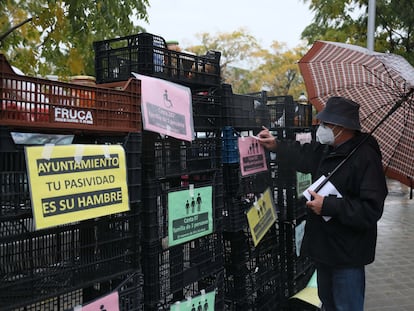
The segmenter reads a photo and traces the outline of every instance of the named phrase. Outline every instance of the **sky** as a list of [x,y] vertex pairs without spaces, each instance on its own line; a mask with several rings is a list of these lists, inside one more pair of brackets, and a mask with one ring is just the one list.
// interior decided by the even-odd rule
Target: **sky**
[[148,8],[149,23],[138,23],[148,32],[163,37],[166,41],[177,40],[183,48],[200,43],[195,34],[208,32],[212,35],[219,33],[230,33],[241,28],[245,29],[248,34],[255,36],[259,44],[264,48],[269,48],[273,41],[286,44],[289,49],[301,44],[300,35],[306,26],[310,24],[313,17],[312,13],[308,8],[308,4],[304,4],[302,0],[150,0],[151,7]]

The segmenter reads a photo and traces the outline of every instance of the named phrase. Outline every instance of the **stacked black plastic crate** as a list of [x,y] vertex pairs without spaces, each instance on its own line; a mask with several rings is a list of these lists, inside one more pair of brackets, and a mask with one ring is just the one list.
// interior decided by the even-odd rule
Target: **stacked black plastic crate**
[[[72,84],[16,75],[11,70],[6,60],[0,55],[0,79],[2,108],[0,134],[0,248],[0,310],[67,310],[108,294],[132,275],[141,276],[139,243],[140,231],[139,223],[141,207],[141,146],[142,142],[139,99],[140,87],[138,81],[130,81],[129,89],[117,90],[79,86]],[[26,165],[25,147],[34,145],[43,146],[47,149],[47,144],[75,144],[120,145],[124,147],[128,179],[129,211],[99,217],[41,229],[37,229],[32,209],[32,203],[29,187],[30,178]],[[142,310],[142,302],[135,298],[133,305],[120,310]],[[60,111],[71,110],[72,120],[58,118]],[[133,290],[136,298],[142,290],[142,286],[130,287],[129,294]],[[121,117],[115,115],[120,107],[127,108]],[[119,292],[120,299],[131,299]]]
[[[288,298],[294,295],[306,286],[314,271],[314,267],[311,261],[306,257],[300,254],[300,245],[307,213],[305,202],[302,192],[311,181],[310,175],[304,175],[296,171],[288,159],[277,158],[277,154],[271,153],[269,162],[273,184],[273,193],[276,204],[278,207],[278,223],[280,238],[280,252],[283,275],[283,283],[285,303],[285,308],[289,308],[294,309],[295,300],[288,300]],[[311,105],[304,104],[300,104],[294,101],[292,96],[275,96],[273,97],[268,97],[268,106],[271,118],[271,125],[270,129],[275,136],[280,140],[308,140],[314,138],[312,123],[312,110]]]
[[276,226],[272,226],[259,243],[255,246],[247,220],[247,212],[261,196],[270,185],[270,175],[268,170],[248,175],[242,176],[238,146],[238,141],[240,137],[255,135],[261,130],[263,126],[269,127],[269,113],[266,103],[266,92],[260,92],[252,94],[234,94],[230,85],[223,84],[222,89],[223,102],[222,157],[222,161],[224,180],[224,208],[223,215],[225,266],[225,301],[227,310],[277,310],[279,305],[281,289],[281,281],[279,255],[278,234]]
[[[212,51],[200,56],[168,49],[166,43],[162,37],[147,33],[139,34],[95,43],[97,81],[106,84],[124,80],[136,73],[165,80],[189,87],[191,91],[193,118],[195,137],[191,142],[153,132],[143,131],[143,194],[142,237],[141,241],[144,278],[144,300],[145,310],[170,310],[175,303],[197,297],[203,294],[214,292],[216,310],[223,310],[223,250],[222,227],[223,191],[223,178],[220,164],[221,148],[220,128],[221,124],[220,67],[220,52]],[[197,230],[187,230],[187,223],[190,227],[196,225],[207,230],[200,229],[202,233],[197,236]],[[189,199],[182,202],[175,195],[181,193]],[[211,197],[203,197],[206,190],[211,189]],[[204,216],[211,214],[211,219],[207,221],[200,221]],[[206,214],[205,208],[211,203],[210,209]],[[182,225],[175,225],[183,221]]]
[[131,77],[133,72],[163,79],[185,85],[187,85],[193,89],[202,86],[206,88],[219,86],[221,82],[220,69],[220,61],[221,53],[217,51],[209,51],[204,55],[197,55],[168,49],[166,42],[163,37],[148,33],[141,33],[102,41],[94,42],[96,79],[97,83],[105,83],[117,81],[124,81]]
[[[209,292],[217,290],[216,301],[217,308],[222,302],[222,283],[223,257],[221,225],[221,214],[223,206],[223,195],[222,191],[223,183],[222,175],[218,162],[220,154],[218,137],[199,137],[191,142],[184,142],[173,138],[161,137],[157,134],[146,132],[144,136],[143,166],[144,170],[143,189],[143,202],[144,206],[142,243],[146,310],[169,310],[171,304],[183,300],[187,297],[196,296],[203,290]],[[182,243],[174,245],[169,245],[173,232],[169,231],[172,225],[171,209],[178,207],[186,215],[189,223],[193,222],[192,217],[200,217],[205,211],[197,202],[199,189],[211,186],[212,194],[211,198],[201,196],[204,204],[211,200],[211,209],[213,223],[208,223],[210,234],[188,240],[184,239]],[[169,200],[169,193],[181,191],[193,191],[192,199],[187,200],[188,204],[184,201],[178,204]]]

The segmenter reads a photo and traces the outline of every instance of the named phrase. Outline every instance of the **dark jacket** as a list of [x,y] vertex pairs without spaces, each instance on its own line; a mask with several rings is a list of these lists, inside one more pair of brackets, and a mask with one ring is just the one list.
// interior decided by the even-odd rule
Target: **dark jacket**
[[[374,261],[377,235],[377,223],[383,214],[384,201],[388,193],[384,172],[381,160],[381,153],[377,142],[371,135],[363,143],[352,156],[329,180],[341,194],[343,198],[331,197],[325,197],[320,215],[331,216],[330,220],[326,221],[320,216],[309,210],[302,247],[302,252],[313,259],[316,263],[320,263],[335,267],[354,267],[368,264]],[[314,142],[302,145],[298,143],[280,142],[277,153],[281,157],[288,157],[289,161],[294,164],[296,170],[306,173],[312,173],[313,179],[317,180],[321,175],[327,176],[366,135],[358,132],[356,136],[336,148]]]

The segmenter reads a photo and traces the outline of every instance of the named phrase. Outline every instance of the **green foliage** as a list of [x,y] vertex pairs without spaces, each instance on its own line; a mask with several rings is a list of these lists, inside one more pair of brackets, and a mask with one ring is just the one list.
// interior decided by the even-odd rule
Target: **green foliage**
[[147,21],[147,8],[150,0],[123,0],[119,1],[107,0],[94,1],[74,0],[63,1],[59,0],[29,0],[25,1],[13,0],[2,0],[0,4],[0,35],[5,33],[12,27],[32,16],[32,21],[27,23],[10,33],[1,43],[1,51],[13,65],[23,70],[26,74],[39,75],[53,74],[64,76],[83,74],[94,75],[94,61],[93,42],[106,39],[138,33],[144,29],[133,24],[133,19]]
[[289,94],[297,98],[304,89],[304,85],[296,63],[300,58],[304,48],[299,48],[292,51],[287,51],[285,46],[275,41],[272,47],[272,52],[260,47],[254,36],[250,35],[245,29],[241,28],[231,33],[217,33],[213,35],[209,33],[198,34],[201,44],[197,46],[188,47],[185,49],[200,55],[203,54],[208,50],[216,50],[222,52],[221,61],[221,70],[223,82],[232,85],[233,92],[239,94],[254,93],[265,89],[269,95],[284,95]]
[[[304,3],[308,3],[310,8],[314,13],[314,18],[312,22],[302,33],[302,38],[307,40],[311,44],[316,40],[324,40],[342,42],[353,44],[366,47],[367,43],[368,0],[303,0]],[[402,55],[412,64],[414,64],[414,2],[411,0],[376,0],[375,33],[375,51],[382,52],[389,52]]]
[[221,51],[221,72],[225,82],[230,78],[229,75],[233,75],[235,73],[229,73],[231,65],[236,63],[239,65],[247,65],[254,59],[254,55],[261,49],[255,38],[242,28],[241,28],[230,33],[215,33],[217,34],[203,33],[196,35],[201,41],[201,45],[187,48],[186,49],[199,55],[205,54],[209,50]]

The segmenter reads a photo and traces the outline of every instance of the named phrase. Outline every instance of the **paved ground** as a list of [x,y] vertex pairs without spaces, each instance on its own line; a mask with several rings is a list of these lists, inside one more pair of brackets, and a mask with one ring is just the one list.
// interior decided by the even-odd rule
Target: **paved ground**
[[365,311],[414,311],[414,199],[409,200],[409,189],[398,182],[388,180],[389,192],[386,202],[384,214],[379,223],[377,249],[375,262],[367,267],[366,271],[367,281]]

